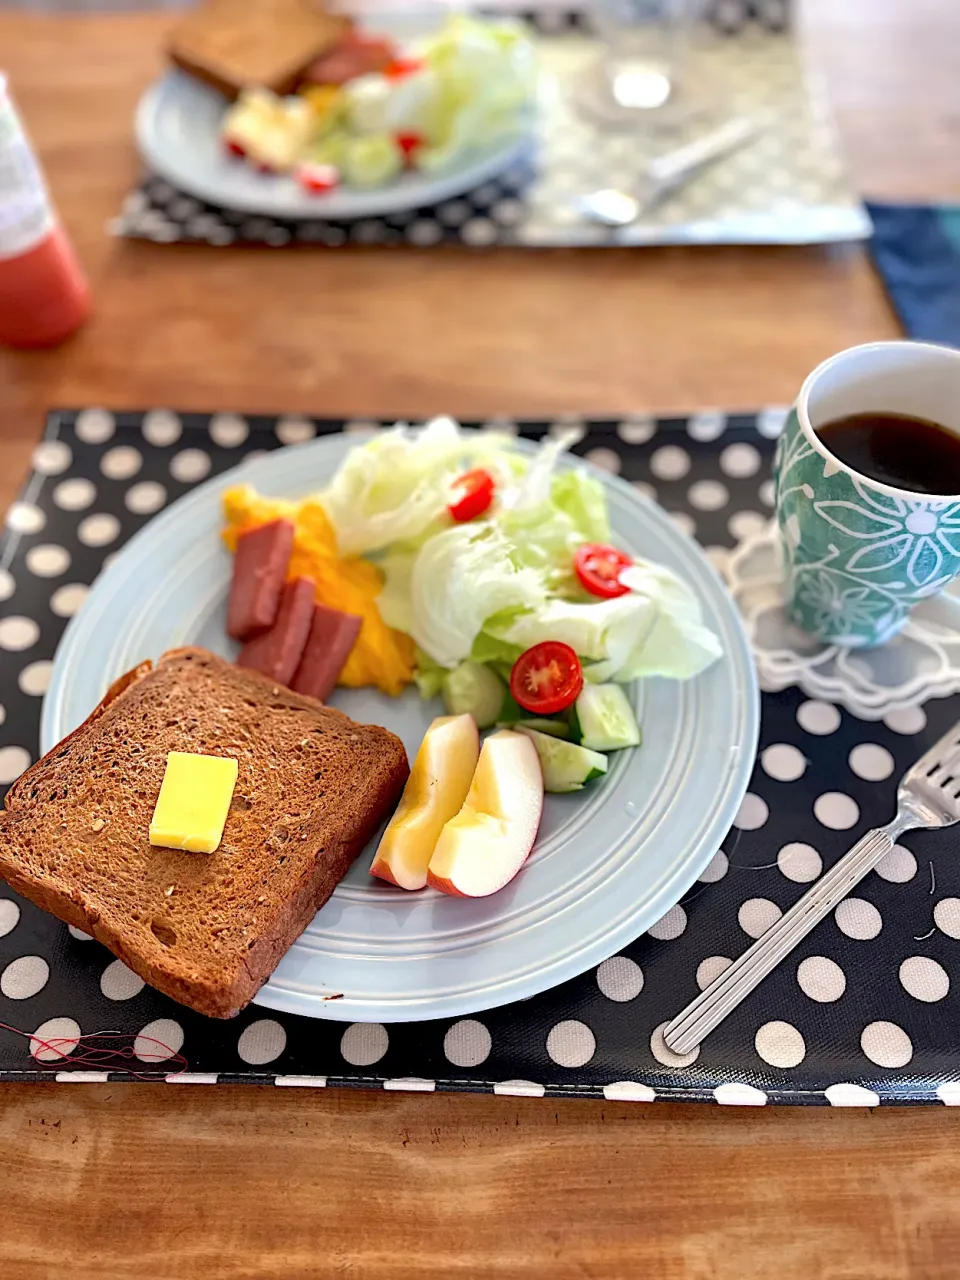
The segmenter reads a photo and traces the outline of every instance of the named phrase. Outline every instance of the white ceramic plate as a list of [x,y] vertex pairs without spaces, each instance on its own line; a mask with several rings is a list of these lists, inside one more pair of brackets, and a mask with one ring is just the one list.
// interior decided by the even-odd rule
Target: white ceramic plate
[[181,191],[223,208],[274,218],[335,220],[363,218],[431,206],[475,188],[499,175],[521,156],[530,143],[526,137],[473,155],[451,170],[430,176],[410,170],[382,188],[366,190],[344,188],[318,197],[305,194],[290,175],[267,176],[225,154],[219,132],[226,101],[217,91],[176,69],[167,74],[143,94],[137,109],[135,126],[138,148],[147,166]]
[[[409,894],[368,877],[372,849],[363,854],[255,999],[260,1005],[298,1014],[352,1021],[399,1021],[458,1016],[534,995],[582,972],[616,952],[661,917],[702,872],[732,823],[753,768],[758,727],[758,697],[753,665],[737,613],[716,574],[693,541],[678,531],[661,509],[621,481],[604,475],[616,543],[675,569],[692,585],[724,647],[724,659],[691,683],[646,680],[632,692],[646,740],[642,749],[613,754],[609,776],[580,794],[548,797],[536,846],[520,874],[500,893],[482,900],[453,899],[434,891]],[[41,739],[45,751],[85,718],[113,679],[142,660],[177,645],[198,644],[230,657],[235,649],[223,631],[231,563],[219,537],[221,491],[243,478],[268,495],[298,497],[322,486],[354,444],[338,435],[273,453],[205,483],[173,505],[134,537],[100,578],[61,641],[43,708]],[[374,691],[339,691],[333,701],[357,719],[384,724],[402,737],[412,758],[438,705],[422,702],[412,690],[396,701]]]

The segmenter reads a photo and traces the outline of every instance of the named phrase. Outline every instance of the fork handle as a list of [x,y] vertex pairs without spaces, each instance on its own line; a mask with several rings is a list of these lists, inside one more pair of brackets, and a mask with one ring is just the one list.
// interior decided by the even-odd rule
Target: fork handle
[[893,822],[889,827],[871,830],[859,841],[751,946],[719,975],[709,986],[664,1028],[663,1038],[668,1048],[678,1054],[685,1054],[698,1046],[797,945],[890,851],[903,827]]

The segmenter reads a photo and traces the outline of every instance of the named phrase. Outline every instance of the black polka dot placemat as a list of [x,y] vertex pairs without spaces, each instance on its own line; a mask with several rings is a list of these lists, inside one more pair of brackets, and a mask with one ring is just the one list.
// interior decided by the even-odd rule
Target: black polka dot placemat
[[[605,128],[577,106],[578,94],[601,53],[587,12],[554,5],[518,14],[537,32],[541,91],[531,147],[501,174],[470,191],[432,206],[352,220],[325,220],[322,196],[316,200],[317,216],[299,220],[260,216],[207,204],[157,176],[147,175],[109,225],[110,233],[162,243],[197,243],[221,247],[238,245],[391,246],[542,247],[714,243],[806,243],[865,238],[871,224],[846,175],[828,111],[807,76],[797,43],[789,32],[789,0],[714,0],[705,7],[714,27],[712,38],[692,40],[690,79],[715,85],[715,116],[690,123],[687,134],[663,136],[658,131]],[[762,120],[765,128],[756,140],[707,169],[629,227],[611,229],[588,223],[577,213],[577,197],[605,188],[631,189],[650,161],[734,114]]]
[[[464,1090],[529,1095],[866,1105],[878,1102],[960,1102],[960,865],[952,832],[911,834],[696,1052],[680,1060],[663,1045],[661,1027],[755,938],[869,827],[890,819],[898,776],[960,716],[960,696],[868,723],[790,690],[764,696],[760,757],[735,826],[697,884],[646,935],[595,969],[539,997],[463,1019],[387,1026],[316,1021],[250,1007],[233,1021],[206,1020],[154,992],[98,944],[0,888],[0,1079],[132,1080]],[[10,510],[0,560],[0,783],[9,784],[37,754],[40,704],[59,637],[97,575],[124,541],[193,485],[257,453],[333,431],[371,432],[376,422],[90,410],[53,413],[20,499]],[[758,413],[586,420],[576,451],[660,501],[719,565],[735,542],[768,518],[772,498],[769,468],[783,409]],[[544,420],[512,423],[523,436],[537,440],[555,425]],[[646,726],[648,750],[655,746],[656,726]]]

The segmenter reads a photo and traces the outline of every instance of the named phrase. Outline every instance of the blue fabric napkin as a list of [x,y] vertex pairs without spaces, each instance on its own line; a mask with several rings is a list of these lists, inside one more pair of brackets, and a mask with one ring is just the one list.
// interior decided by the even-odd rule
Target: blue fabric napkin
[[912,338],[960,347],[960,206],[896,205],[867,203],[867,207],[874,226],[874,235],[870,246],[874,261],[907,335]]

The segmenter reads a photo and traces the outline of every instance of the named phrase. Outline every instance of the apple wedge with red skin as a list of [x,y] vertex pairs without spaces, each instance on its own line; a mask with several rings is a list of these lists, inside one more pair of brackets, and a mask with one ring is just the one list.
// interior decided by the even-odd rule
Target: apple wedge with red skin
[[472,715],[465,714],[435,718],[424,736],[398,807],[382,837],[370,870],[370,874],[406,890],[416,891],[426,886],[428,864],[444,825],[460,811],[471,785],[480,752],[479,732]]
[[427,884],[451,896],[484,897],[499,891],[518,873],[533,847],[542,815],[544,787],[539,757],[532,741],[520,733],[504,730],[489,736],[483,744],[471,786],[460,812],[443,826],[427,870]]

